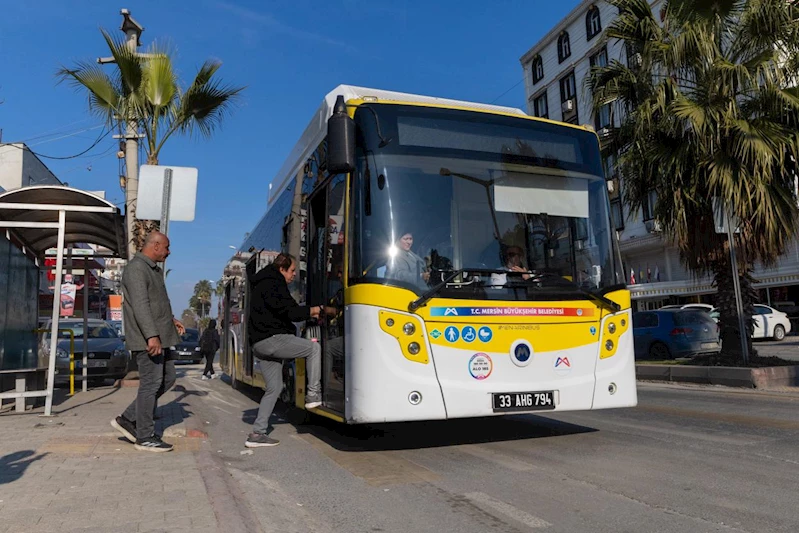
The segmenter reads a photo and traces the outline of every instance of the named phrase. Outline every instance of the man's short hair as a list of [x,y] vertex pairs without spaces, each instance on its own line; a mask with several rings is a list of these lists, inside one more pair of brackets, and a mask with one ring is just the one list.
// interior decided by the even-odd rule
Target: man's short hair
[[276,268],[280,270],[288,270],[291,266],[297,260],[291,254],[285,253],[280,253],[273,262]]

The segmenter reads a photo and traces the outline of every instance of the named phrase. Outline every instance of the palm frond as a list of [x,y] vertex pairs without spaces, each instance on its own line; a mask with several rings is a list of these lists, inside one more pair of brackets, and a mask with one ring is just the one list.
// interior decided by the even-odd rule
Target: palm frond
[[80,62],[72,69],[64,67],[57,70],[56,77],[59,83],[66,82],[73,87],[83,90],[87,90],[89,94],[89,105],[90,111],[104,119],[110,124],[115,114],[119,112],[121,101],[119,88],[109,76],[96,63]]

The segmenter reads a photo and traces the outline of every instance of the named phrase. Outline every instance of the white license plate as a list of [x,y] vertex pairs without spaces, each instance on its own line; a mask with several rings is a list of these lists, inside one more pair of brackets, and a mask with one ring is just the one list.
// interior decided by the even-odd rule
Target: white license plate
[[702,349],[715,349],[719,347],[718,343],[713,342],[715,343],[702,343],[701,346]]
[[[104,360],[87,360],[87,368],[103,368],[108,366],[108,361]],[[78,360],[76,362],[76,368],[82,368],[82,361]]]

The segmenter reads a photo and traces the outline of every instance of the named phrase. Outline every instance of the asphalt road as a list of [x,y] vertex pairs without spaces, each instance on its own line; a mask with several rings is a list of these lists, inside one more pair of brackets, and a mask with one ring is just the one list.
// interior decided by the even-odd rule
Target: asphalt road
[[789,335],[782,341],[755,341],[754,346],[760,356],[776,356],[786,360],[799,362],[799,335]]
[[[273,435],[282,441],[279,447],[248,450],[242,447],[257,409],[258,390],[234,391],[223,380],[199,381],[199,372],[187,367],[191,388],[197,391],[186,408],[195,423],[209,434],[207,463],[219,480],[217,516],[230,524],[229,531],[250,530],[293,532],[533,532],[794,532],[799,531],[797,482],[799,478],[799,393],[763,393],[722,388],[640,384],[638,407],[633,409],[360,427],[347,427],[320,419],[296,426],[276,417]],[[220,479],[218,470],[230,475]]]

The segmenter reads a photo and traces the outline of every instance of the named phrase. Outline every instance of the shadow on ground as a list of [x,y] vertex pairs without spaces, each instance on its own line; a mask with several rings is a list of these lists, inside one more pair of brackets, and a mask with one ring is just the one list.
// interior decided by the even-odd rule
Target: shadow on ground
[[[296,428],[298,433],[309,433],[340,451],[380,451],[428,448],[510,441],[550,438],[599,431],[594,428],[564,422],[543,416],[531,415],[517,415],[449,420],[357,425],[347,425],[295,408],[289,408],[278,400],[270,425],[290,424]],[[260,401],[263,390],[243,385],[238,389],[244,395],[256,402]],[[254,423],[258,408],[243,410],[242,421],[248,424]],[[230,382],[226,376],[223,381]]]
[[11,483],[19,479],[23,476],[25,471],[30,464],[45,457],[47,453],[36,455],[33,450],[23,450],[8,454],[4,456],[0,457],[0,485]]

